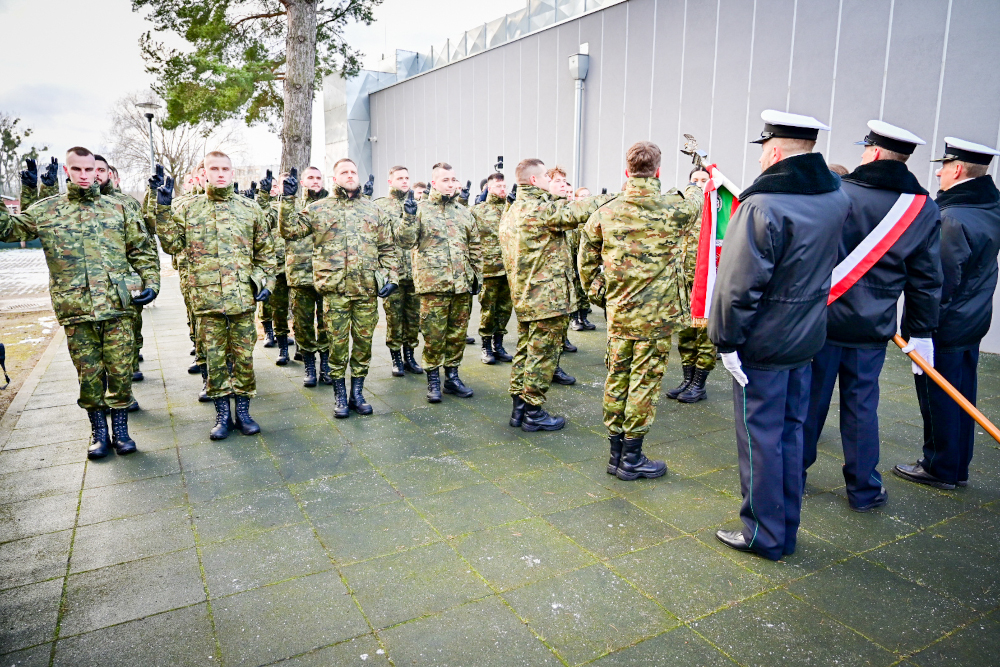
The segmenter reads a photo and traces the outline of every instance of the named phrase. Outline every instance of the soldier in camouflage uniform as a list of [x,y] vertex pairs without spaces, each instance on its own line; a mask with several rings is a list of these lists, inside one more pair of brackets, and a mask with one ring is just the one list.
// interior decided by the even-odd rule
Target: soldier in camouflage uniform
[[[569,341],[568,334],[571,323],[575,322],[586,297],[580,284],[576,260],[579,247],[579,228],[565,230],[565,250],[567,254],[567,264],[572,267],[573,277],[571,288],[573,295],[573,300],[578,309],[570,313],[563,339],[552,380],[555,384],[568,385],[575,384],[576,378],[565,372],[561,367],[561,359],[563,354],[567,352],[574,353],[579,349]],[[546,172],[549,182],[548,190],[553,200],[573,200],[573,191],[567,179],[565,171],[557,165]]]
[[256,302],[265,301],[273,288],[275,268],[272,238],[261,208],[245,197],[234,194],[232,162],[224,153],[213,151],[205,156],[206,194],[192,197],[172,207],[172,178],[157,190],[158,201],[156,230],[165,251],[173,255],[183,252],[188,263],[189,294],[196,319],[196,329],[206,353],[208,382],[207,393],[216,406],[216,424],[209,437],[216,440],[228,437],[231,422],[230,393],[235,395],[235,425],[245,435],[257,434],[261,429],[249,414],[249,402],[256,392],[252,353],[256,338],[254,318]]
[[[88,449],[88,457],[94,459],[106,456],[112,446],[120,456],[136,451],[135,443],[128,433],[128,407],[131,401],[133,326],[130,309],[133,302],[150,303],[159,291],[159,263],[155,243],[145,231],[142,219],[116,199],[102,196],[95,180],[96,164],[93,153],[84,148],[74,147],[67,152],[66,170],[70,181],[66,193],[38,201],[19,216],[12,216],[0,207],[0,240],[40,239],[49,269],[52,306],[60,324],[64,326],[70,355],[77,370],[80,386],[78,404],[88,412],[92,429],[92,441]],[[133,299],[126,283],[132,269],[141,276],[143,290]],[[110,408],[114,439],[109,443],[106,411]]]
[[278,232],[279,202],[277,198],[281,186],[280,182],[274,179],[271,170],[267,170],[265,177],[261,181],[256,197],[257,202],[263,210],[268,223],[275,249],[277,275],[275,281],[275,288],[270,298],[260,306],[260,314],[265,334],[264,348],[272,348],[278,345],[276,338],[282,339],[287,363],[287,340],[289,332],[289,290],[286,271],[285,242]]
[[[301,354],[304,367],[303,385],[307,387],[317,386],[316,353],[320,355],[321,372],[325,384],[330,384],[329,357],[329,341],[323,309],[323,298],[314,286],[313,257],[313,241],[308,235],[294,240],[285,239],[286,273],[289,286],[293,327],[297,349]],[[323,175],[316,167],[309,167],[302,173],[302,191],[291,210],[300,211],[311,203],[327,197],[329,193],[323,187]],[[287,343],[279,339],[280,348],[279,365],[287,364]]]
[[661,196],[659,176],[660,150],[651,142],[637,142],[626,152],[627,182],[616,199],[596,211],[584,227],[579,258],[580,273],[592,300],[605,309],[608,324],[607,375],[603,403],[604,421],[609,433],[611,455],[606,471],[624,480],[659,477],[666,473],[665,462],[648,460],[642,453],[642,442],[654,419],[662,381],[667,364],[673,327],[690,322],[690,293],[684,273],[684,239],[698,223],[700,188],[692,185],[683,196],[676,188]]
[[460,192],[460,185],[451,166],[446,163],[437,163],[432,170],[432,191],[420,203],[414,214],[404,211],[404,219],[397,229],[396,241],[404,249],[416,249],[413,255],[414,290],[420,297],[421,320],[420,329],[424,337],[423,360],[428,382],[427,400],[433,404],[441,401],[440,367],[444,366],[445,373],[444,392],[467,398],[473,396],[473,390],[465,385],[457,372],[462,360],[473,295],[477,294],[482,284],[482,258],[479,232],[475,219],[467,207],[456,201],[461,198],[468,199],[468,187]]
[[[315,287],[322,294],[336,403],[334,413],[336,418],[347,418],[351,408],[364,416],[374,411],[363,395],[364,382],[370,366],[373,334],[378,322],[377,296],[384,299],[396,290],[398,282],[398,257],[389,215],[361,193],[356,164],[344,157],[334,165],[334,195],[310,203],[301,211],[296,211],[293,199],[297,185],[292,177],[286,180],[280,220],[281,235],[288,240],[309,239],[313,245],[312,262]],[[348,398],[345,379],[349,355],[351,371],[351,390]],[[353,349],[349,351],[349,344],[353,339]]]
[[547,190],[549,183],[544,163],[537,159],[526,159],[517,165],[516,198],[502,218],[499,235],[505,268],[518,321],[518,346],[514,357],[509,391],[513,405],[510,424],[527,431],[558,430],[565,425],[565,418],[549,415],[542,407],[555,370],[569,314],[578,309],[572,285],[574,271],[566,245],[565,231],[583,224],[599,206],[609,200],[607,195],[572,201],[554,198]]
[[[667,397],[686,403],[692,403],[708,398],[705,386],[708,375],[716,367],[717,349],[708,337],[707,327],[686,326],[677,332],[678,346],[682,364],[683,378],[679,386],[664,393]],[[700,233],[700,225],[695,225],[688,236],[684,238],[685,252],[685,276],[689,294],[693,288],[697,258],[697,249]],[[689,182],[704,188],[709,178],[709,174],[701,168],[694,168],[689,175]],[[699,215],[704,200],[698,199]]]
[[[411,250],[398,248],[400,268],[398,289],[382,302],[386,320],[386,343],[392,359],[392,376],[402,377],[406,371],[419,375],[424,371],[416,362],[414,356],[414,348],[418,345],[420,302],[415,292],[412,274],[412,265]],[[389,172],[388,183],[390,187],[389,196],[377,199],[374,203],[390,216],[393,227],[394,237],[403,217],[403,203],[409,189],[409,179],[408,168],[401,166],[393,166]]]
[[497,172],[489,176],[486,183],[487,191],[485,200],[471,208],[480,232],[483,259],[484,282],[480,295],[481,315],[479,329],[482,345],[482,363],[493,365],[496,361],[509,362],[514,358],[503,348],[503,341],[513,308],[498,235],[501,218],[507,207],[505,182],[503,173]]

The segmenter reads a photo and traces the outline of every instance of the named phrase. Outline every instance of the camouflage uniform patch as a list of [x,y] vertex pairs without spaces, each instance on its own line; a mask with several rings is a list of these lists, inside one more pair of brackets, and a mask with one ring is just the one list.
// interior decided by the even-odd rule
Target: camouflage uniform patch
[[331,377],[336,378],[345,377],[349,357],[351,377],[367,377],[372,356],[372,340],[378,321],[378,311],[375,299],[353,298],[335,294],[323,294],[325,326],[329,340],[329,349]]
[[[78,405],[85,410],[123,409],[128,407],[132,400],[132,370],[131,361],[134,348],[133,321],[131,317],[120,317],[98,322],[87,322],[66,326],[65,330],[70,356],[77,371],[80,387]],[[107,393],[104,388],[105,374],[107,379]]]
[[509,391],[510,395],[520,395],[528,404],[538,406],[544,404],[558,360],[569,318],[566,314],[554,317],[518,323],[518,341],[512,364]]
[[661,391],[662,379],[667,367],[671,342],[669,337],[649,340],[637,340],[612,337],[608,339],[606,362],[608,373],[605,385],[603,402],[604,422],[610,434],[624,433],[626,438],[632,439],[642,437],[648,432],[654,420]]
[[290,286],[291,302],[292,328],[296,345],[300,351],[316,353],[329,347],[329,342],[323,310],[323,297],[311,286]]
[[445,292],[420,294],[420,329],[424,336],[424,345],[422,356],[425,369],[434,369],[440,366],[458,367],[461,363],[466,345],[465,339],[471,312],[472,296],[469,292],[458,294]]
[[285,274],[283,271],[276,276],[274,289],[270,298],[261,305],[261,312],[260,316],[262,321],[271,322],[275,335],[287,335],[289,331],[289,313],[290,293]]
[[[389,349],[398,350],[404,345],[415,349],[419,343],[420,319],[420,297],[415,294],[413,280],[401,278],[397,290],[387,299],[383,299],[383,309],[385,313],[386,325],[386,344]],[[405,255],[410,251],[403,251]]]
[[698,369],[709,371],[713,370],[716,364],[717,350],[715,346],[708,337],[708,327],[687,327],[678,331],[678,352],[680,353],[682,365],[687,367],[692,366]]
[[481,310],[479,333],[481,337],[487,337],[496,334],[506,335],[506,326],[512,314],[513,308],[509,285],[506,275],[497,277],[488,277],[484,279],[484,284],[479,297]]
[[[253,364],[253,350],[256,339],[256,331],[253,311],[234,315],[212,314],[198,315],[197,327],[205,350],[208,375],[207,395],[211,398],[225,397],[232,394],[252,398],[256,393],[256,385]],[[227,361],[232,361],[232,370],[230,371]]]

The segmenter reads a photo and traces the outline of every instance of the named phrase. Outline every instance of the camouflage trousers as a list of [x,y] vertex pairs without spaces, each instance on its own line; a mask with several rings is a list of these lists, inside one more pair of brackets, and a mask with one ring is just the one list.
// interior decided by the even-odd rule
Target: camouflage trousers
[[134,341],[132,359],[132,372],[139,371],[139,358],[144,340],[142,334],[142,328],[143,324],[142,311],[143,307],[138,305],[132,304],[135,310],[135,314],[133,318],[133,325]]
[[[127,408],[132,400],[132,358],[134,351],[133,317],[124,317],[97,322],[89,322],[65,326],[65,332],[70,355],[77,372],[80,385],[79,406],[86,410]],[[105,375],[107,380],[107,391],[104,386]]]
[[323,298],[312,285],[290,287],[292,319],[292,325],[296,345],[301,352],[318,352],[329,347],[325,321],[323,315]]
[[507,276],[485,277],[479,297],[481,309],[479,332],[481,337],[487,337],[496,334],[506,335],[506,326],[510,319],[513,307]]
[[[238,396],[253,397],[256,392],[256,386],[252,354],[257,337],[254,310],[236,315],[211,314],[197,316],[197,329],[205,350],[208,375],[207,394],[210,398],[224,397],[233,394]],[[230,370],[227,360],[232,360],[232,370]]]
[[281,273],[276,276],[274,289],[269,299],[260,305],[260,317],[262,322],[271,322],[275,335],[287,335],[289,331],[289,288],[285,273]]
[[196,363],[202,364],[206,363],[205,351],[204,350],[197,332],[197,317],[194,313],[190,305],[189,293],[186,289],[182,288],[182,295],[184,300],[189,330],[189,337],[196,351]]
[[707,327],[688,327],[678,331],[678,352],[680,353],[682,365],[686,367],[692,366],[698,369],[709,371],[714,370],[716,363],[717,349],[708,337]]
[[461,294],[449,293],[429,293],[420,295],[420,330],[424,337],[424,345],[422,357],[425,369],[434,369],[441,366],[456,367],[461,364],[466,344],[465,340],[471,311],[472,295],[466,292]]
[[555,317],[526,322],[518,321],[518,338],[516,351],[513,360],[509,393],[513,395],[520,395],[529,405],[538,406],[544,404],[561,351],[564,334],[568,325],[568,314]]
[[662,380],[668,363],[671,341],[669,337],[650,340],[635,340],[616,338],[608,338],[606,365],[608,370],[603,401],[604,422],[610,434],[624,433],[628,439],[643,437],[649,430],[655,418],[656,406],[659,400]]
[[389,298],[384,299],[382,303],[386,321],[386,346],[392,350],[399,350],[405,345],[411,348],[416,348],[419,343],[420,311],[420,297],[415,294],[412,280],[406,279],[401,279],[397,289]]
[[349,356],[351,377],[367,377],[372,356],[372,340],[378,320],[377,298],[373,296],[369,298],[350,298],[334,294],[326,294],[322,296],[326,331],[329,341],[329,357],[331,377],[337,379],[345,377]]

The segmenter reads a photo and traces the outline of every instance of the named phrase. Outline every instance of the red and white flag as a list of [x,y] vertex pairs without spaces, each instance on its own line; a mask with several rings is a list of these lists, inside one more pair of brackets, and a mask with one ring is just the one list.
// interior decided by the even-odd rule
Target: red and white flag
[[692,326],[701,327],[706,326],[715,284],[719,257],[728,223],[739,204],[738,194],[739,189],[721,173],[714,164],[705,168],[711,177],[704,190],[704,202],[702,212],[702,221],[697,250],[695,278],[691,296]]

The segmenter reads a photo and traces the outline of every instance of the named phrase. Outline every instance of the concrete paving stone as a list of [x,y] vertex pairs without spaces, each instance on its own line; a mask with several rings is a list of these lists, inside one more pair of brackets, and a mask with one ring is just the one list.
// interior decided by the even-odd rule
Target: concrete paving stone
[[400,413],[375,414],[368,416],[360,416],[352,411],[351,416],[346,419],[335,420],[333,427],[343,435],[350,443],[355,444],[383,438],[387,439],[419,435],[426,437],[426,433],[421,434],[413,429],[413,425]]
[[271,663],[283,667],[330,667],[335,665],[339,667],[363,666],[368,667],[386,667],[390,665],[388,653],[379,644],[373,635],[364,635],[327,647],[315,650],[287,660],[283,660],[279,663]]
[[438,543],[344,567],[341,571],[351,590],[373,627],[377,629],[444,610],[471,600],[487,596],[491,593],[486,586],[454,552],[446,543]]
[[259,665],[273,662],[368,633],[368,625],[335,572],[324,572],[214,600],[212,605],[218,639],[222,650],[222,663],[227,666]]
[[298,505],[286,487],[272,487],[246,494],[197,504],[192,509],[199,542],[203,544],[249,536],[281,526],[290,525],[302,522],[304,518]]
[[890,650],[906,653],[919,649],[971,620],[976,614],[971,608],[952,601],[864,559],[854,558],[792,583],[788,589],[791,594],[802,597],[830,616]]
[[361,509],[348,509],[326,517],[315,520],[313,524],[327,550],[340,565],[349,564],[436,542],[442,539],[426,521],[403,500]]
[[262,586],[279,581],[331,569],[332,565],[311,527],[306,524],[297,524],[249,537],[207,545],[202,550],[202,563],[210,594],[214,598]]
[[716,447],[707,447],[693,436],[685,436],[661,444],[653,443],[648,440],[644,441],[643,451],[649,458],[665,461],[669,470],[685,477],[692,477],[719,470],[728,468],[738,464],[738,460],[735,453]]
[[52,649],[52,644],[43,644],[31,648],[0,655],[0,663],[7,667],[49,667]]
[[16,428],[10,435],[4,450],[8,449],[66,442],[90,441],[91,431],[89,421],[78,421],[61,424],[58,428],[48,425],[29,428]]
[[425,437],[429,436],[445,442],[452,440],[463,441],[467,439],[475,439],[478,433],[487,428],[487,422],[471,410],[460,404],[456,406],[451,405],[461,399],[453,399],[449,402],[408,411],[401,413],[402,417],[420,429]]
[[521,442],[515,442],[461,452],[457,456],[489,479],[494,479],[539,470],[545,470],[559,465],[560,461],[556,459],[543,450]]
[[21,471],[0,475],[0,505],[4,504],[80,491],[85,463],[74,463],[38,469]]
[[78,443],[60,443],[0,451],[0,474],[31,470],[72,463],[81,463],[86,460],[87,450],[86,446]]
[[498,598],[490,597],[483,600],[475,601],[443,613],[396,626],[380,633],[394,662],[398,665],[426,666],[451,665],[475,665],[479,667],[533,667],[541,665],[560,665],[559,661],[545,645],[534,636]]
[[594,667],[625,667],[648,666],[674,667],[680,665],[689,665],[701,667],[732,667],[735,663],[721,652],[685,626],[681,626],[634,645],[609,654],[590,664]]
[[[79,389],[79,384],[76,378],[65,377],[65,373],[61,378],[55,375],[49,376],[47,372],[46,375],[38,384],[32,396],[40,396],[56,394],[64,395],[68,394],[73,397],[73,404],[76,404],[77,397]],[[60,403],[66,405],[69,403]]]
[[811,665],[842,665],[846,667],[886,667],[897,662],[896,656],[805,603],[795,599],[783,590],[776,590],[750,599],[701,619],[690,623],[690,628],[704,637],[740,664],[752,667],[765,667]]
[[326,415],[315,409],[302,407],[291,403],[285,406],[268,411],[260,410],[251,401],[250,412],[254,419],[260,424],[262,434],[274,434],[301,427],[329,425],[331,415]]
[[947,553],[956,547],[975,550],[990,556],[995,557],[997,545],[995,537],[1000,531],[1000,515],[991,510],[992,506],[978,508],[930,528],[927,532],[946,541],[942,542],[936,541],[933,546]]
[[[129,431],[136,444],[139,451],[148,452],[168,449],[176,447],[173,430],[168,421],[159,419],[154,423],[149,423],[147,418],[150,412],[146,412],[137,418],[143,411],[129,416]],[[86,453],[86,445],[80,448]]]
[[83,422],[89,426],[89,420],[88,413],[76,405],[67,405],[52,408],[44,411],[34,410],[24,411],[18,419],[15,428],[26,429],[49,426],[50,427],[54,424],[64,425],[68,423]]
[[167,508],[180,506],[187,503],[187,494],[181,474],[172,474],[161,477],[154,477],[136,481],[84,490],[80,501],[79,524],[83,525],[151,512]]
[[483,483],[443,492],[413,498],[411,502],[418,512],[444,536],[451,537],[530,517],[533,512],[491,483]]
[[578,569],[594,563],[595,559],[581,549],[541,518],[534,518],[467,534],[454,540],[453,545],[481,576],[499,591],[505,591],[532,583],[549,577]]
[[111,455],[103,459],[88,462],[85,488],[89,489],[178,473],[180,469],[176,449],[166,449],[147,451],[141,449],[137,452],[126,456]]
[[196,552],[190,549],[80,573],[70,576],[67,583],[65,608],[61,618],[60,637],[66,637],[117,624],[204,601],[205,593]]
[[[31,397],[31,401],[24,406],[24,411],[37,410],[42,410],[48,408],[73,405],[77,405],[77,395],[69,392],[45,393],[40,393],[36,390]],[[38,387],[42,387],[42,383],[39,383]]]
[[680,537],[640,551],[619,556],[609,561],[608,566],[621,576],[655,599],[670,612],[686,621],[705,615],[772,588],[774,584],[758,574],[714,551],[692,537]]
[[610,490],[595,483],[569,467],[558,467],[548,470],[538,471],[502,478],[496,482],[499,487],[538,514],[548,514],[569,508],[595,502],[613,496]]
[[190,503],[199,503],[226,497],[240,495],[274,486],[285,484],[275,467],[274,462],[261,451],[258,457],[243,461],[237,461],[227,465],[198,469],[184,473]]
[[202,603],[172,611],[148,616],[135,620],[60,640],[56,645],[54,667],[130,667],[138,665],[170,665],[178,667],[189,665],[212,665],[217,660],[216,649],[206,603]]
[[345,444],[328,446],[317,449],[293,451],[276,457],[281,476],[290,484],[299,484],[320,478],[335,477],[371,469],[370,465],[353,446]]
[[70,565],[70,572],[75,573],[194,547],[194,538],[188,508],[180,507],[77,527],[73,544],[73,555]]
[[[956,498],[940,492],[932,487],[911,483],[897,477],[887,469],[883,473],[883,485],[889,496],[888,504],[878,510],[908,525],[924,528],[968,511],[969,506]],[[845,506],[847,501],[846,489],[838,489],[832,493],[844,499]]]
[[[830,492],[809,497],[803,501],[801,520],[801,527],[807,529],[839,547],[855,553],[866,551],[891,542],[916,531],[917,527],[904,521],[880,508],[866,513],[857,513],[850,510],[845,499]],[[889,502],[893,502],[891,495]]]
[[731,466],[733,467],[724,468],[695,476],[691,478],[723,494],[733,498],[739,502],[741,499],[741,491],[738,466]]
[[574,424],[569,424],[559,431],[530,433],[521,431],[518,436],[543,451],[565,463],[573,463],[592,458],[599,455],[607,455],[608,443],[604,432],[597,433]]
[[601,560],[654,545],[680,535],[677,530],[622,498],[609,499],[547,515],[546,519],[560,531],[581,547],[593,553]]
[[0,646],[5,651],[13,651],[49,641],[54,637],[57,621],[64,579],[60,578],[0,591]]
[[431,458],[448,455],[452,451],[438,439],[426,436],[418,431],[414,436],[395,436],[380,438],[359,442],[354,445],[358,450],[374,467],[378,468],[407,463],[420,459]]
[[73,527],[79,502],[79,493],[77,492],[28,500],[14,503],[0,504],[0,543],[71,528]]
[[0,544],[0,589],[11,588],[54,578],[66,576],[66,564],[69,556],[72,531],[66,530]]
[[402,496],[376,471],[362,471],[357,473],[332,478],[328,478],[291,486],[293,492],[303,507],[305,512],[314,520],[349,510],[355,510],[400,500]]
[[502,594],[504,598],[524,621],[569,664],[579,664],[653,636],[678,625],[677,619],[600,563],[562,576],[548,579]]
[[316,449],[338,445],[348,444],[348,440],[334,427],[327,423],[313,426],[305,426],[290,430],[267,434],[260,440],[273,455],[285,455],[293,452]]
[[[843,476],[843,455],[839,452],[835,455],[820,451],[816,462],[811,466],[807,472],[804,488],[804,495],[809,496],[844,488],[846,482]],[[735,497],[741,497],[738,492]]]
[[476,484],[484,481],[484,477],[469,467],[460,459],[455,456],[441,456],[443,457],[415,459],[404,464],[383,467],[381,471],[393,486],[404,496],[411,497],[441,492]]
[[996,658],[1000,653],[1000,618],[996,612],[977,619],[925,649],[909,657],[909,662],[920,667],[991,667],[996,664]]
[[717,525],[730,514],[738,511],[740,501],[710,488],[694,479],[675,478],[669,472],[665,477],[652,480],[636,480],[644,482],[637,492],[629,495],[630,501],[642,509],[685,532],[694,532],[709,526]]
[[221,441],[210,441],[206,436],[205,441],[178,447],[182,468],[188,479],[192,473],[204,471],[210,468],[241,464],[245,466],[264,460],[271,461],[269,454],[262,440],[258,438],[252,440],[242,438],[238,439],[231,437]]

